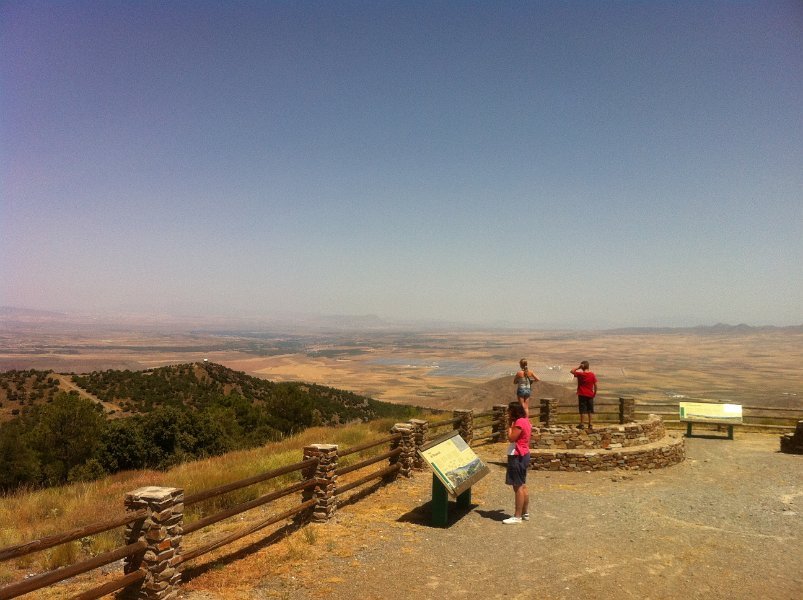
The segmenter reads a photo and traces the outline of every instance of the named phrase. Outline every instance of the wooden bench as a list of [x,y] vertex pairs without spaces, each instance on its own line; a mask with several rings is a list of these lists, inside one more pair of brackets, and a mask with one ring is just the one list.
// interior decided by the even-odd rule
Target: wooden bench
[[687,423],[686,437],[692,437],[693,423],[706,423],[727,426],[727,439],[734,440],[733,429],[734,425],[743,423],[742,414],[742,405],[705,402],[679,402],[679,413],[680,421]]

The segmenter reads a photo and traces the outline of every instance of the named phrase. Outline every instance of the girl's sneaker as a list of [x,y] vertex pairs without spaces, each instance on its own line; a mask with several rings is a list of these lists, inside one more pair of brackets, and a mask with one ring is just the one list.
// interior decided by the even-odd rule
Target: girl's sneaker
[[503,520],[503,524],[519,524],[523,521],[521,517],[512,516]]
[[529,521],[530,518],[529,513],[524,513],[521,518],[524,521]]

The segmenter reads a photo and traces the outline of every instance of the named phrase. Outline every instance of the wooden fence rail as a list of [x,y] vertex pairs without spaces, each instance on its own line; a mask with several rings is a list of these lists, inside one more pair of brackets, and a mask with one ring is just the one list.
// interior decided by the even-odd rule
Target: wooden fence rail
[[396,463],[360,478],[345,485],[339,486],[335,489],[335,496],[341,496],[347,492],[357,488],[369,482],[382,479],[391,474],[399,472],[402,468],[400,464]]
[[387,452],[345,467],[342,467],[335,470],[335,475],[339,476],[347,474],[374,464],[383,460],[399,456],[403,452],[402,448],[396,448]]
[[185,497],[184,505],[189,506],[208,499],[258,483],[264,482],[274,478],[310,467],[317,463],[317,459],[309,459],[247,478],[196,493]]
[[[399,475],[410,477],[414,466],[415,444],[412,425],[408,423],[397,423],[392,430],[394,434],[383,441],[390,443],[390,450],[350,465],[336,468],[333,474],[334,486],[333,497],[342,497],[345,493],[371,482],[387,480],[391,476],[395,477]],[[338,478],[369,467],[385,460],[389,460],[390,464],[383,468],[370,472],[355,480],[345,483],[337,482]],[[354,448],[338,453],[339,458],[353,453]],[[362,450],[372,446],[365,444],[356,448]]]
[[183,532],[185,536],[218,522],[237,515],[275,500],[279,499],[292,493],[299,492],[316,484],[316,480],[307,480],[298,483],[264,495],[252,500],[238,504],[230,508],[218,512],[195,521],[191,522],[183,527]]
[[114,592],[139,582],[145,579],[147,575],[147,571],[142,568],[138,570],[112,581],[74,596],[72,600],[94,600],[110,594]]
[[148,545],[143,541],[139,541],[110,552],[104,553],[87,560],[65,567],[34,576],[19,582],[8,585],[0,589],[0,597],[4,600],[14,598],[46,587],[69,578],[85,573],[123,558],[131,556],[145,549]]
[[456,417],[454,418],[446,419],[438,421],[429,422],[429,429],[453,425],[459,423],[462,417]]
[[10,546],[0,550],[0,561],[9,560],[47,549],[82,538],[112,530],[116,528],[147,517],[147,510],[141,510],[115,519],[100,522],[72,530],[61,534],[57,534],[32,541]]
[[182,553],[179,560],[176,564],[182,564],[254,533],[269,526],[286,520],[314,506],[316,501],[313,499],[305,502],[296,507],[277,515],[271,517],[214,541],[208,542],[194,549]]
[[[768,407],[756,405],[742,405],[743,415],[743,425],[760,428],[765,427],[771,430],[782,428],[793,428],[798,420],[803,419],[803,408],[783,407]],[[664,417],[665,422],[671,424],[679,422],[679,408],[678,401],[640,399],[635,401],[634,414],[642,415],[655,414]],[[619,404],[610,397],[598,397],[595,403],[595,419],[601,422],[617,421],[615,417]],[[560,422],[573,422],[574,419],[564,417],[577,415],[577,406],[572,402],[557,405],[557,414]]]
[[[500,440],[500,436],[498,432],[505,426],[499,423],[499,412],[489,411],[474,413],[473,424],[472,444],[480,442],[495,442]],[[483,435],[477,435],[477,431],[483,431]],[[488,429],[492,430],[489,434],[484,432]]]
[[381,445],[391,443],[397,440],[401,439],[401,434],[395,434],[376,441],[369,442],[343,450],[338,452],[338,456],[342,458],[342,457],[369,449]]

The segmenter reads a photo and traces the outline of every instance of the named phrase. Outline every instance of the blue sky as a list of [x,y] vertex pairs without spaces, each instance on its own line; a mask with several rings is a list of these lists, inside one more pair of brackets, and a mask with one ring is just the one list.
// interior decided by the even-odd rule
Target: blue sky
[[736,323],[788,325],[803,323],[803,6],[790,2],[2,2],[0,15],[0,304],[50,310],[253,316],[308,314],[376,315],[380,318],[551,327]]

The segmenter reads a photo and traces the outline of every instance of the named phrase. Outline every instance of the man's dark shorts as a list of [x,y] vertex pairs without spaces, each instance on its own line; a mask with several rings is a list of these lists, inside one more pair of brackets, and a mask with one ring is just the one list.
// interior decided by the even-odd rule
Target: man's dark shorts
[[579,413],[584,414],[589,414],[594,413],[594,398],[586,396],[578,396]]
[[506,476],[506,484],[518,487],[525,484],[526,482],[527,471],[530,463],[530,455],[529,453],[523,456],[515,455],[508,455],[508,460]]

